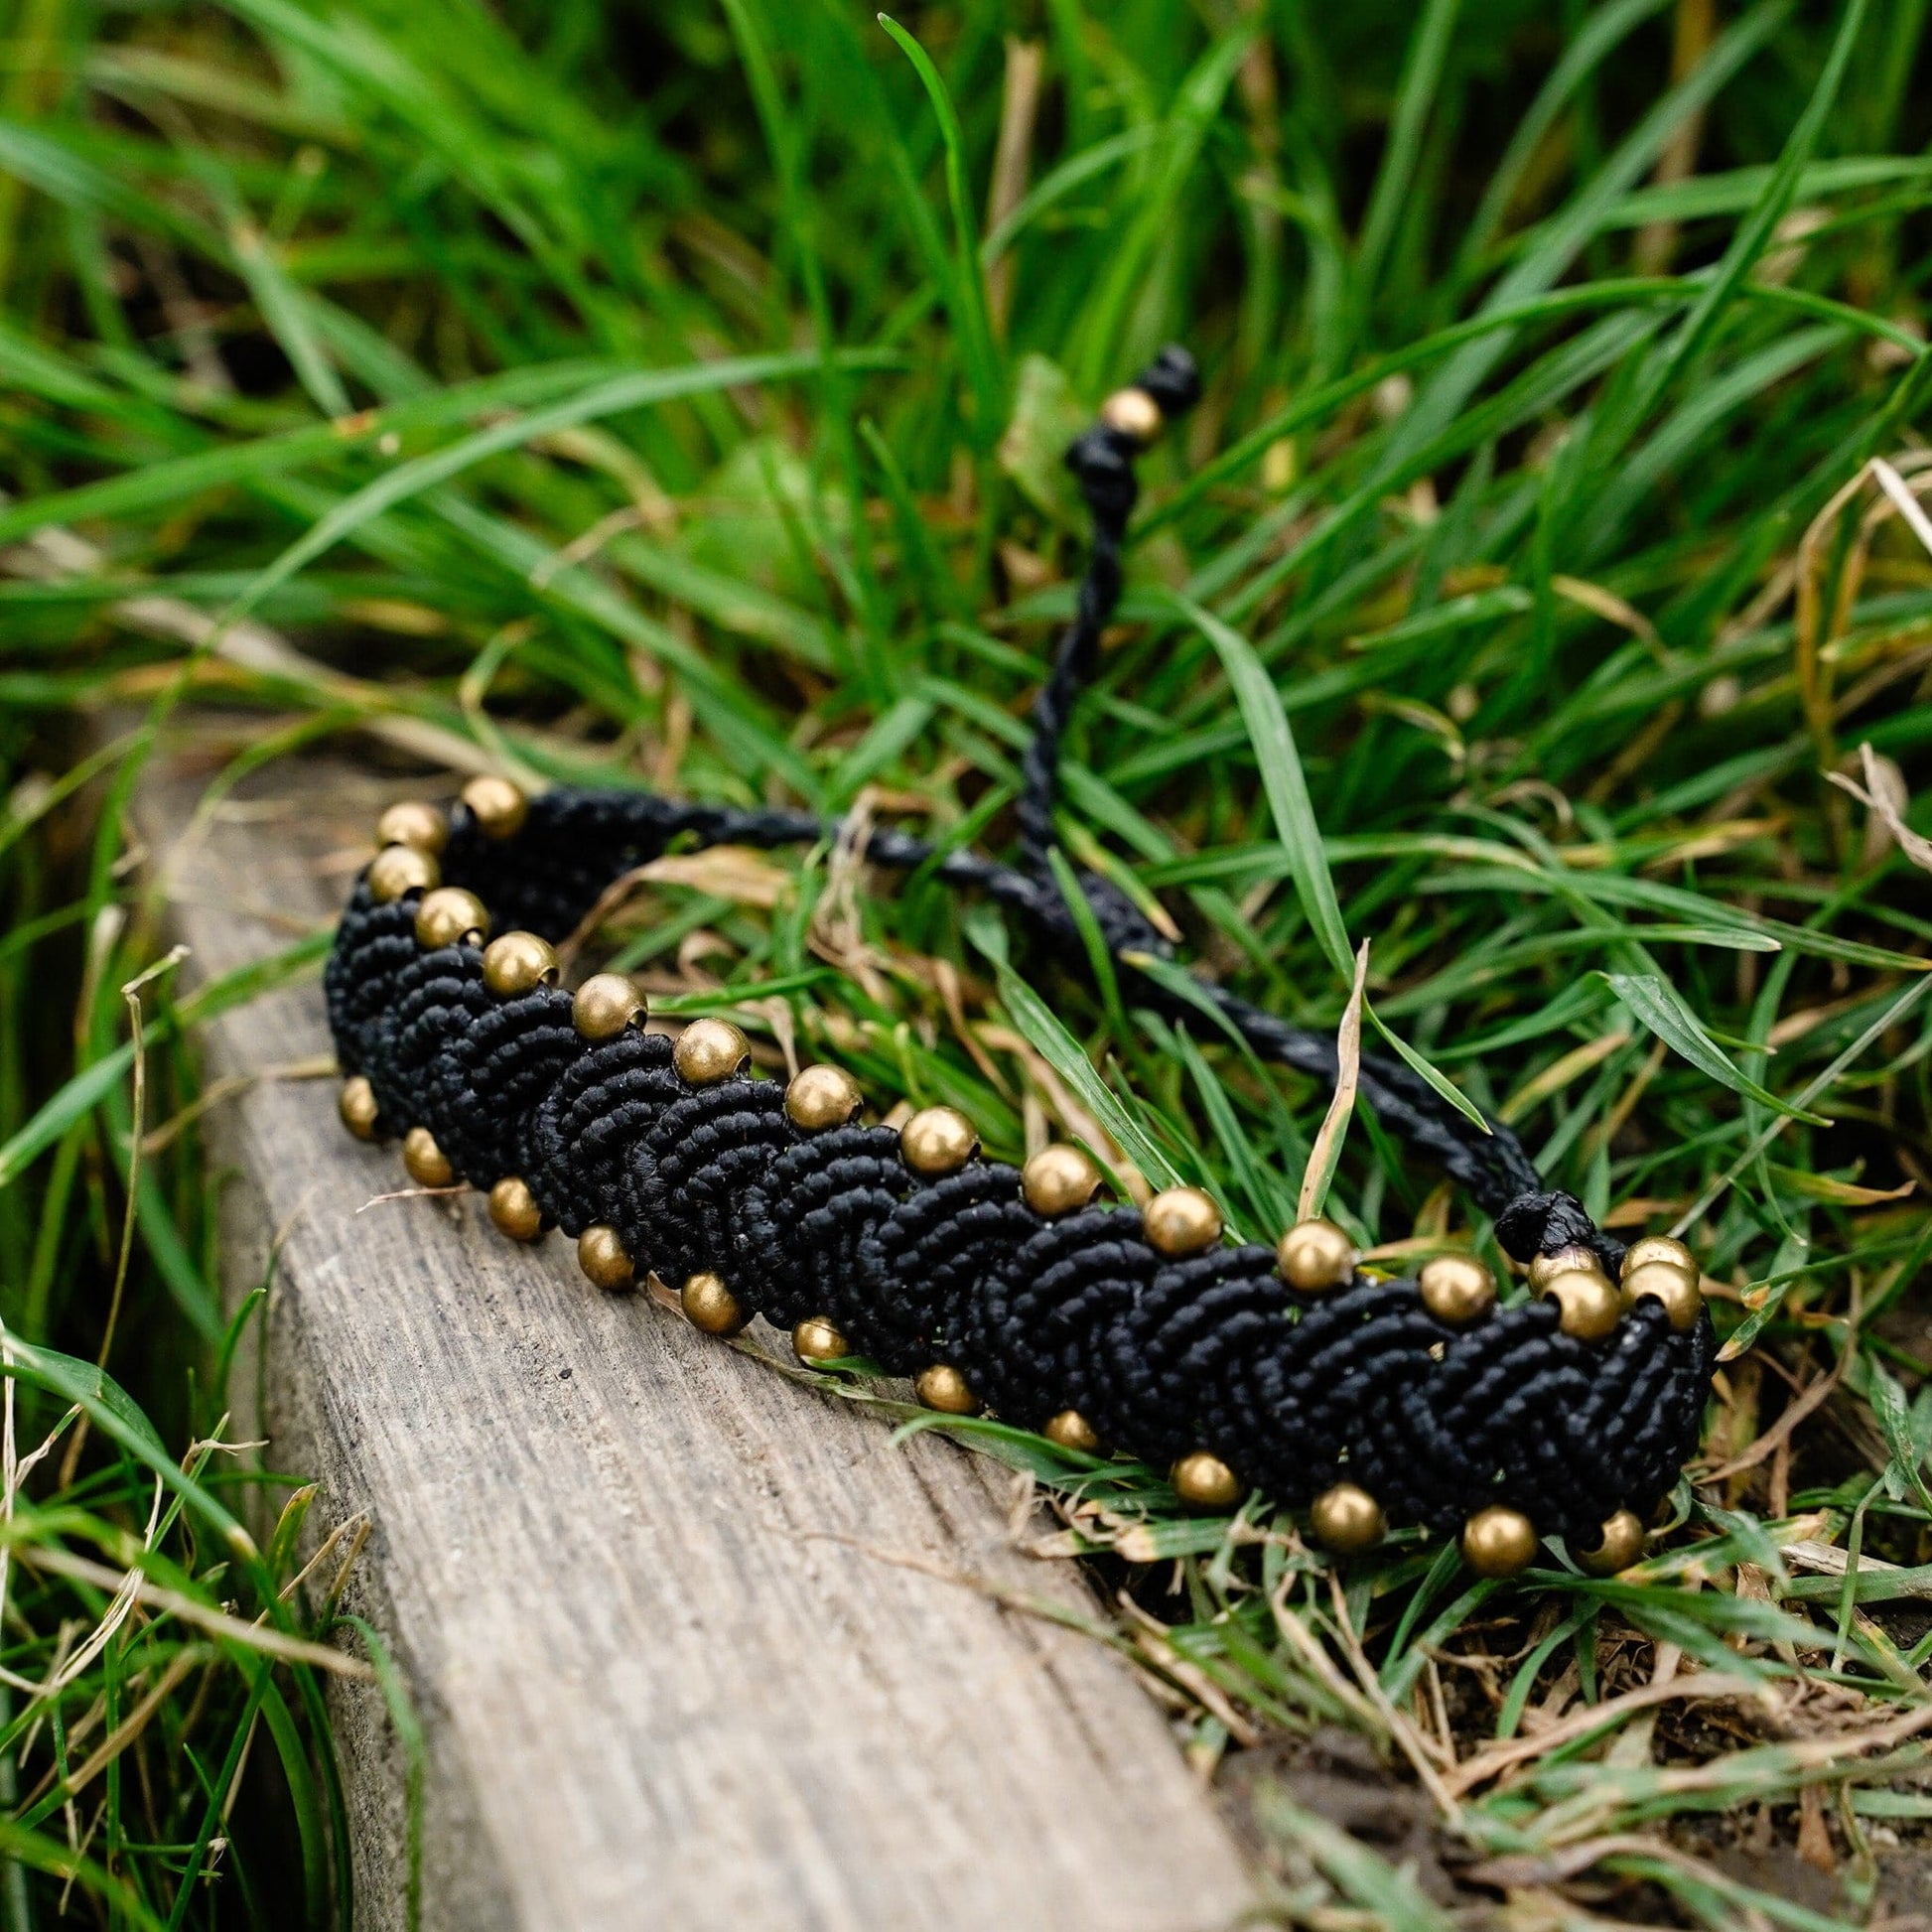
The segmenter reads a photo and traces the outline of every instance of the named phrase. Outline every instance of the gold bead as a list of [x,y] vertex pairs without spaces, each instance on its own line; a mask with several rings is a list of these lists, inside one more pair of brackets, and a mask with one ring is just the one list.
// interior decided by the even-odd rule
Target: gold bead
[[463,789],[462,798],[483,836],[492,840],[506,840],[520,831],[527,817],[528,802],[521,790],[507,779],[485,774],[473,779]]
[[1171,1483],[1180,1500],[1197,1507],[1224,1510],[1232,1507],[1243,1494],[1243,1484],[1228,1465],[1207,1451],[1195,1451],[1175,1461],[1171,1471]]
[[635,1282],[634,1264],[623,1248],[617,1230],[609,1225],[598,1224],[586,1228],[578,1239],[578,1257],[581,1269],[594,1285],[611,1292],[630,1290]]
[[795,1353],[802,1362],[814,1364],[845,1358],[853,1353],[847,1338],[828,1316],[815,1316],[799,1322],[792,1331],[792,1345]]
[[1100,419],[1104,424],[1144,446],[1158,439],[1164,426],[1164,414],[1155,397],[1146,390],[1137,386],[1128,386],[1109,395],[1099,408]]
[[403,1146],[403,1161],[408,1173],[421,1186],[432,1188],[448,1187],[454,1183],[456,1177],[453,1166],[441,1150],[429,1129],[418,1125],[407,1132]]
[[860,1112],[864,1098],[857,1080],[843,1068],[823,1063],[806,1066],[787,1085],[784,1104],[788,1120],[802,1132],[815,1133],[846,1125]]
[[964,1114],[949,1106],[933,1106],[912,1114],[900,1130],[901,1155],[907,1166],[924,1176],[945,1175],[965,1166],[979,1147],[976,1130]]
[[506,1175],[495,1182],[488,1193],[488,1213],[497,1230],[509,1239],[521,1242],[532,1242],[538,1239],[543,1229],[543,1216],[539,1205],[527,1182],[517,1175]]
[[1378,1545],[1386,1533],[1386,1519],[1380,1504],[1362,1487],[1346,1481],[1333,1485],[1316,1497],[1311,1507],[1311,1525],[1317,1540],[1330,1551],[1342,1555],[1359,1554]]
[[1420,1271],[1419,1286],[1423,1303],[1432,1315],[1449,1325],[1464,1325],[1486,1312],[1496,1300],[1496,1286],[1491,1270],[1473,1257],[1461,1255],[1443,1255],[1432,1258]]
[[951,1365],[940,1363],[928,1367],[916,1378],[915,1391],[919,1402],[927,1408],[950,1415],[972,1415],[979,1411],[981,1404],[964,1376]]
[[449,823],[443,811],[426,801],[410,800],[394,804],[385,809],[377,821],[376,838],[379,846],[405,845],[437,857],[443,852],[449,835]]
[[1296,1223],[1282,1236],[1278,1252],[1278,1266],[1283,1279],[1292,1287],[1304,1294],[1321,1293],[1351,1282],[1358,1254],[1346,1232],[1326,1218],[1313,1218]]
[[575,994],[572,1017],[578,1034],[587,1039],[600,1042],[617,1037],[646,1013],[646,1004],[625,976],[605,972],[587,979]]
[[1468,1517],[1459,1539],[1464,1560],[1481,1577],[1497,1579],[1515,1576],[1529,1565],[1537,1553],[1539,1539],[1529,1518],[1513,1508],[1494,1504]]
[[379,1109],[371,1084],[365,1076],[355,1075],[345,1081],[339,1095],[339,1114],[345,1128],[357,1140],[372,1141],[377,1138]]
[[689,1276],[680,1292],[680,1305],[685,1315],[699,1330],[721,1337],[736,1334],[745,1326],[750,1318],[722,1279],[714,1273],[702,1272]]
[[486,936],[489,926],[488,913],[477,896],[461,888],[441,887],[425,894],[418,905],[415,922],[415,934],[419,944],[431,951],[457,944],[472,934]]
[[1694,1280],[1699,1278],[1701,1271],[1691,1252],[1684,1243],[1670,1236],[1648,1235],[1639,1238],[1626,1250],[1621,1266],[1620,1275],[1626,1278],[1637,1268],[1653,1262],[1667,1263],[1691,1274]]
[[1528,1278],[1531,1289],[1539,1295],[1550,1280],[1557,1275],[1573,1270],[1600,1270],[1600,1264],[1592,1250],[1579,1244],[1572,1244],[1550,1254],[1539,1254],[1529,1263]]
[[1142,1216],[1145,1238],[1158,1253],[1170,1258],[1181,1258],[1203,1251],[1218,1242],[1223,1230],[1223,1215],[1211,1196],[1197,1187],[1183,1186],[1164,1190],[1154,1195],[1143,1207]]
[[715,1084],[737,1072],[750,1057],[750,1043],[741,1030],[731,1023],[713,1018],[695,1020],[679,1035],[674,1049],[674,1065],[681,1078],[695,1086]]
[[1602,1524],[1602,1542],[1597,1550],[1587,1553],[1573,1552],[1581,1568],[1589,1575],[1603,1577],[1614,1575],[1639,1561],[1644,1552],[1646,1533],[1644,1525],[1634,1512],[1622,1508]]
[[554,949],[536,933],[515,929],[491,940],[483,952],[483,978],[487,989],[500,999],[528,994],[540,984],[555,984],[560,969]]
[[1029,1158],[1022,1172],[1022,1189],[1027,1205],[1040,1215],[1056,1216],[1086,1207],[1105,1180],[1099,1166],[1080,1149],[1063,1143],[1047,1146]]
[[1620,1302],[1623,1308],[1633,1308],[1639,1299],[1655,1298],[1663,1304],[1674,1331],[1687,1333],[1695,1324],[1703,1306],[1700,1280],[1695,1269],[1684,1269],[1669,1261],[1648,1261],[1627,1272],[1621,1286]]
[[1622,1301],[1617,1291],[1598,1269],[1571,1268],[1552,1274],[1540,1290],[1541,1296],[1557,1300],[1560,1307],[1560,1326],[1564,1333],[1583,1340],[1601,1340],[1615,1329],[1622,1311]]
[[379,903],[393,902],[411,892],[433,890],[440,882],[440,868],[435,857],[412,846],[392,845],[382,849],[370,863],[366,875],[370,896]]
[[1068,1409],[1057,1413],[1044,1424],[1041,1433],[1050,1441],[1062,1448],[1094,1455],[1101,1453],[1100,1439],[1085,1418],[1076,1410]]

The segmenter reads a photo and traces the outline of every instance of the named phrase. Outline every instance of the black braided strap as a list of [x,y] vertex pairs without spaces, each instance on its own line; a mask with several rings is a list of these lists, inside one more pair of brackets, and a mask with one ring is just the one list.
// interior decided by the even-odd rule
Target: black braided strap
[[[1027,1426],[1076,1408],[1110,1445],[1160,1465],[1203,1448],[1291,1506],[1345,1478],[1368,1487],[1393,1521],[1449,1528],[1491,1502],[1519,1508],[1541,1529],[1587,1541],[1618,1508],[1648,1509],[1669,1487],[1696,1440],[1714,1344],[1708,1314],[1680,1335],[1657,1303],[1639,1304],[1601,1343],[1563,1335],[1551,1302],[1498,1310],[1470,1328],[1451,1328],[1428,1313],[1415,1283],[1368,1281],[1313,1298],[1287,1287],[1268,1248],[1218,1246],[1177,1260],[1157,1254],[1132,1207],[1098,1207],[1050,1220],[1026,1205],[1017,1169],[980,1159],[934,1180],[909,1170],[894,1131],[857,1126],[806,1135],[786,1119],[779,1083],[741,1074],[695,1088],[674,1070],[671,1040],[634,1027],[603,1044],[583,1040],[571,1025],[569,995],[547,985],[501,1000],[484,990],[474,944],[423,950],[408,933],[418,895],[377,906],[359,884],[341,928],[326,980],[342,1064],[368,1077],[392,1131],[428,1126],[459,1174],[480,1186],[516,1172],[566,1234],[608,1222],[638,1266],[674,1285],[700,1272],[722,1276],[746,1311],[784,1325],[827,1314],[859,1351],[898,1374],[948,1362],[999,1412]],[[460,807],[446,867],[451,878],[492,882],[528,913],[546,897],[527,877],[521,836],[482,853]],[[554,854],[553,824],[597,819],[633,854],[631,800],[554,793],[531,802],[532,852]],[[1506,1229],[1519,1241],[1526,1221],[1564,1245],[1580,1236],[1569,1197],[1539,1194]],[[569,929],[585,908],[554,894],[540,910],[553,935]],[[602,869],[583,865],[577,892],[594,900]]]
[[[1161,1246],[1132,1206],[1036,1211],[1017,1169],[964,1155],[940,1174],[915,1172],[896,1131],[851,1122],[801,1130],[778,1083],[721,1067],[687,1080],[670,1040],[633,1023],[598,1041],[579,1034],[571,996],[540,978],[490,979],[468,912],[452,927],[416,922],[427,879],[477,896],[493,926],[556,942],[578,930],[617,883],[676,846],[812,844],[841,831],[805,813],[679,802],[644,792],[555,789],[489,819],[467,802],[436,828],[442,857],[357,881],[324,978],[340,1064],[361,1091],[356,1131],[427,1136],[435,1175],[520,1190],[519,1228],[617,1242],[625,1281],[655,1275],[672,1288],[716,1278],[734,1320],[759,1314],[782,1328],[817,1320],[892,1373],[955,1370],[973,1396],[1010,1421],[1036,1429],[1066,1422],[1158,1466],[1212,1459],[1291,1506],[1348,1487],[1367,1491],[1388,1521],[1448,1529],[1501,1505],[1587,1555],[1657,1503],[1696,1447],[1716,1339],[1689,1273],[1687,1300],[1637,1292],[1605,1328],[1549,1300],[1468,1308],[1346,1267],[1318,1293],[1292,1286],[1273,1250],[1208,1240]],[[1018,809],[1020,864],[934,846],[891,827],[866,833],[865,859],[987,894],[1076,968],[1085,950],[1050,864],[1061,737],[1117,601],[1141,427],[1188,407],[1197,388],[1191,360],[1169,349],[1068,453],[1095,524],[1094,552],[1050,677],[1038,695]],[[1626,1252],[1570,1194],[1548,1188],[1506,1125],[1479,1131],[1403,1062],[1364,1052],[1359,1087],[1383,1123],[1465,1186],[1514,1260],[1580,1268],[1600,1300]],[[1086,872],[1078,880],[1123,981],[1142,1004],[1183,1027],[1195,1008],[1135,964],[1170,950],[1141,910],[1110,883]],[[1333,1083],[1336,1046],[1202,980],[1197,990],[1260,1056]]]

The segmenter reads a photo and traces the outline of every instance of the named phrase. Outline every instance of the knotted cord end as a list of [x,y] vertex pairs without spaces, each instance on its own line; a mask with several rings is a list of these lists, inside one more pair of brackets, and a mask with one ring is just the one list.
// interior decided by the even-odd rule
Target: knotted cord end
[[1594,1254],[1611,1280],[1617,1279],[1626,1245],[1599,1229],[1576,1196],[1564,1190],[1520,1192],[1496,1215],[1495,1230],[1498,1242],[1514,1260],[1526,1265],[1543,1255],[1554,1255],[1566,1248],[1581,1246]]

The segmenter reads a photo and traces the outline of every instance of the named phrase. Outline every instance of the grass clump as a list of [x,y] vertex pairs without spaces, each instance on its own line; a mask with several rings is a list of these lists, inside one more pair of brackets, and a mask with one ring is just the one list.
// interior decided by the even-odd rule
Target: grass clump
[[[1644,1568],[1600,1584],[1556,1563],[1499,1588],[1411,1538],[1337,1579],[1265,1509],[1203,1522],[1135,1470],[1078,1471],[1013,1431],[962,1426],[1063,1498],[1065,1541],[1125,1590],[1109,1636],[1165,1686],[1196,1761],[1256,1790],[1252,1812],[1288,1922],[1429,1924],[1495,1899],[1690,1924],[1823,1926],[1908,1899],[1926,1791],[1932,1327],[1926,1316],[1929,983],[1922,811],[1932,578],[1924,521],[1925,17],[1918,0],[1573,5],[931,5],[890,30],[828,0],[511,5],[253,0],[154,11],[32,3],[13,17],[0,124],[0,366],[6,377],[0,739],[13,800],[0,842],[11,911],[0,974],[0,1296],[29,1441],[78,1403],[91,1439],[19,1482],[0,1779],[12,1779],[5,1923],[51,1923],[60,1890],[107,1924],[315,1923],[339,1908],[341,1842],[309,1640],[330,1627],[325,1579],[284,1600],[293,1539],[241,1553],[225,1514],[246,1466],[207,1447],[222,1404],[181,1393],[221,1344],[192,1122],[137,1174],[124,985],[159,953],[125,813],[141,764],[184,702],[259,715],[249,766],[351,732],[399,757],[911,818],[954,840],[999,841],[1035,688],[1080,560],[1058,450],[1102,394],[1167,338],[1188,341],[1208,377],[1183,441],[1152,460],[1119,635],[1069,744],[1068,845],[1176,919],[1191,957],[1306,1025],[1334,1027],[1364,938],[1373,1010],[1618,1229],[1683,1225],[1718,1283],[1727,1345],[1706,1452]],[[997,919],[921,883],[870,896],[823,857],[702,873],[632,908],[617,956],[667,994],[844,1059],[877,1096],[963,1106],[1002,1157],[1121,1102],[1141,1165],[1211,1188],[1246,1231],[1290,1219],[1323,1097],[1089,987],[1030,987]],[[1388,1262],[1492,1235],[1358,1114],[1330,1204]],[[1435,1834],[1404,1868],[1350,1836],[1325,1763],[1342,1732],[1372,1740]],[[297,1903],[253,1889],[226,1793],[264,1726],[279,1761],[256,1826],[302,1847]],[[164,979],[149,987],[149,1120],[193,1093]],[[1283,838],[1268,793],[1294,744],[1322,837]],[[114,1612],[127,1566],[198,1607]],[[79,1676],[48,1689],[81,1632],[114,1625]],[[102,1355],[157,1421],[84,1367]]]

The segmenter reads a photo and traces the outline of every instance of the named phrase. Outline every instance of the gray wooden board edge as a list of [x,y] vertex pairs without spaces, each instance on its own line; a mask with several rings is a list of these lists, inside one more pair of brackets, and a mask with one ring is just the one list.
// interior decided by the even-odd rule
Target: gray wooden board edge
[[[897,1447],[882,1423],[697,1333],[644,1297],[610,1299],[589,1288],[560,1237],[530,1251],[497,1239],[477,1198],[373,1200],[406,1184],[394,1150],[354,1145],[335,1122],[333,1081],[266,1078],[213,1112],[229,1306],[264,1278],[271,1243],[278,1248],[255,1385],[273,1466],[319,1478],[322,1523],[365,1510],[373,1528],[347,1602],[387,1634],[427,1730],[425,1924],[453,1928],[963,1927],[1183,1932],[1229,1924],[1253,1895],[1232,1841],[1145,1691],[1099,1643],[999,1603],[971,1579],[1079,1611],[1093,1607],[1079,1577],[1013,1547],[1005,1471],[930,1436]],[[331,914],[380,800],[371,780],[341,764],[285,764],[184,838],[206,772],[180,755],[150,782],[140,809],[196,979],[258,957]],[[402,1924],[402,1760],[373,1691],[337,1687],[363,1928]],[[209,1076],[252,1073],[328,1051],[320,995],[312,984],[262,999],[207,1028]]]

